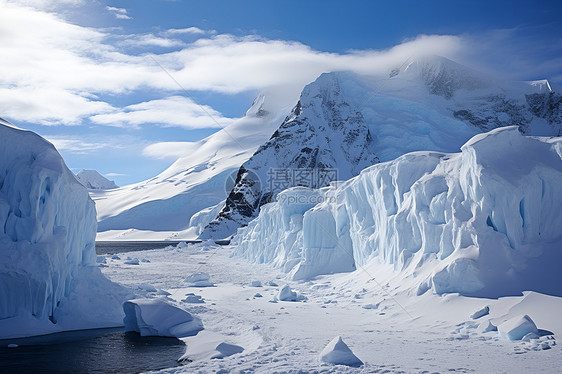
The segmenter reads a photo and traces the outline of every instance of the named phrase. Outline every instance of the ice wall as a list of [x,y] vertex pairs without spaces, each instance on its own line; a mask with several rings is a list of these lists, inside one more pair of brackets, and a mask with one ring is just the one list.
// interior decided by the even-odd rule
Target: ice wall
[[[120,304],[117,300],[118,288],[107,280],[96,267],[95,258],[96,211],[87,191],[76,179],[52,145],[34,133],[0,125],[0,338],[31,335],[66,329],[118,325],[121,317]],[[84,294],[76,294],[78,289]]]
[[[271,263],[291,273],[292,279],[305,279],[318,274],[318,269],[322,269],[322,274],[355,270],[353,259],[331,243],[329,236],[320,234],[325,240],[320,239],[314,242],[308,235],[303,238],[303,234],[310,231],[302,229],[315,222],[308,218],[315,205],[330,198],[327,194],[327,189],[315,190],[303,187],[295,187],[284,191],[278,195],[276,203],[264,205],[258,219],[251,221],[247,227],[239,230],[239,235],[235,237],[236,253],[253,262],[262,263]],[[321,245],[322,256],[315,256]]]
[[[357,267],[373,264],[392,265],[395,271],[415,280],[415,292],[422,293],[430,289],[437,293],[457,292],[469,295],[496,296],[516,293],[529,289],[554,294],[562,294],[562,276],[554,264],[562,261],[562,138],[526,138],[514,127],[506,127],[476,136],[466,143],[459,154],[420,152],[407,154],[393,161],[376,165],[338,187],[324,192],[332,197],[309,209],[301,208],[302,224],[295,230],[279,224],[283,211],[281,202],[270,204],[250,226],[237,232],[238,252],[253,261],[270,262],[283,267],[294,276],[299,274],[297,269],[307,268],[306,277],[329,273],[341,263],[344,254],[353,259]],[[284,239],[289,234],[300,239],[291,249],[291,261],[283,261]]]

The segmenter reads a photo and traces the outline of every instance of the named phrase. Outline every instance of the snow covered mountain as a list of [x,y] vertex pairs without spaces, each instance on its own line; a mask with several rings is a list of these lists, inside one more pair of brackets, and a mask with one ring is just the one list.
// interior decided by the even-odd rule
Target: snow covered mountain
[[402,66],[392,70],[384,77],[362,76],[347,72],[325,73],[304,89],[296,106],[277,130],[238,171],[235,184],[217,218],[208,224],[200,238],[226,238],[256,217],[262,205],[271,201],[278,192],[290,186],[323,187],[335,178],[343,180],[356,175],[364,168],[373,164],[394,159],[408,152],[427,150],[454,152],[475,134],[504,126],[517,125],[523,133],[538,135],[560,135],[562,131],[561,96],[547,81],[527,82],[508,82],[498,81],[442,57],[431,56],[411,60]]
[[102,275],[96,263],[95,242],[96,226],[95,207],[86,190],[76,179],[52,144],[31,132],[0,124],[0,338],[29,336],[76,329],[118,326],[122,324],[121,299],[122,288],[112,283]]
[[95,170],[91,170],[81,169],[76,175],[78,181],[88,189],[92,189],[101,190],[119,188],[114,182],[109,180],[100,174]]
[[[185,154],[159,175],[147,181],[111,190],[99,191],[89,191],[95,202],[98,215],[98,237],[107,240],[144,238],[163,239],[177,235],[177,231],[189,229],[181,234],[188,238],[195,238],[206,224],[215,217],[228,193],[225,189],[225,183],[230,175],[253,154],[259,145],[265,142],[281,121],[280,113],[286,113],[290,106],[275,99],[270,100],[264,95],[260,95],[243,117],[235,121],[224,129],[202,140],[185,146]],[[217,209],[212,208],[218,205]]]
[[289,273],[294,280],[309,279],[319,274],[352,271],[360,267],[383,283],[393,279],[411,294],[422,294],[431,289],[438,294],[458,292],[465,295],[489,297],[516,295],[527,289],[562,297],[562,277],[557,268],[562,260],[562,194],[562,137],[546,138],[521,136],[518,127],[512,126],[477,135],[464,145],[461,153],[415,152],[365,169],[361,174],[338,187],[315,190],[298,187],[281,192],[277,202],[264,206],[258,217],[246,227],[239,230],[234,242],[238,254],[255,263],[271,263]]

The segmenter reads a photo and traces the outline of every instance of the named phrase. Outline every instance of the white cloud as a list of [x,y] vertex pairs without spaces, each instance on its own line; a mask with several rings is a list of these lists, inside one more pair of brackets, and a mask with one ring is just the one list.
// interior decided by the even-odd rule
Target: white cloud
[[70,125],[77,125],[81,124],[80,118],[91,115],[108,112],[115,109],[107,102],[91,100],[77,93],[72,93],[66,90],[55,87],[50,88],[48,87],[34,88],[30,86],[15,88],[0,88],[0,112],[4,116],[14,119],[16,122],[23,121],[45,125],[55,125],[59,124]]
[[[291,95],[296,95],[304,85],[315,79],[322,72],[338,70],[352,70],[366,74],[382,73],[402,64],[407,58],[416,53],[441,55],[456,60],[477,61],[483,50],[490,55],[501,56],[508,68],[514,70],[513,77],[530,66],[540,79],[540,72],[560,66],[560,59],[546,59],[541,63],[531,67],[533,59],[527,59],[525,64],[518,63],[522,59],[509,59],[497,45],[508,45],[509,35],[490,38],[486,45],[484,36],[421,35],[384,51],[367,50],[342,53],[329,53],[318,51],[298,42],[264,39],[256,36],[246,37],[213,34],[195,27],[167,30],[160,34],[116,35],[109,29],[104,30],[73,25],[54,14],[0,0],[0,72],[0,114],[9,118],[51,125],[56,124],[72,125],[82,123],[90,118],[98,124],[129,126],[140,126],[144,123],[159,123],[165,126],[180,126],[188,128],[217,127],[192,102],[171,95],[181,92],[175,80],[187,90],[199,90],[233,94],[249,90],[256,91],[282,86]],[[134,94],[138,90],[150,90],[168,98],[118,108],[98,98],[125,94]],[[135,46],[181,48],[171,52],[148,55],[127,54],[119,48],[123,43]],[[173,37],[190,34],[202,37],[188,44]],[[29,0],[24,2],[45,8],[56,1]],[[212,112],[223,124],[230,121],[216,112]],[[517,44],[504,49],[516,54]],[[82,0],[65,0],[65,2],[75,4]],[[167,72],[162,71],[158,63],[163,65]]]
[[128,174],[119,173],[115,173],[111,172],[110,173],[106,173],[105,176],[108,177],[119,177],[128,176]]
[[144,148],[142,154],[147,157],[161,159],[177,159],[177,158],[187,154],[188,152],[193,151],[198,143],[194,142],[160,142],[158,143],[151,144]]
[[92,151],[100,150],[106,148],[112,147],[118,145],[113,143],[93,142],[86,141],[78,137],[66,136],[46,136],[45,138],[52,143],[59,152],[65,151],[70,153],[79,154],[86,154]]
[[140,34],[136,35],[129,35],[120,43],[124,45],[137,46],[149,46],[168,47],[172,47],[185,46],[185,43],[180,40],[160,37],[153,34]]
[[149,101],[127,106],[119,111],[103,114],[96,115],[90,118],[92,121],[99,124],[122,127],[136,127],[146,123],[150,123],[165,126],[175,126],[189,129],[204,128],[219,128],[224,127],[231,123],[233,119],[223,117],[222,114],[207,106],[201,106],[187,98],[176,96],[172,96],[162,99]]
[[84,4],[86,0],[7,0],[7,2],[25,6],[29,6],[37,9],[44,10],[53,10],[65,6],[78,6]]
[[137,136],[125,135],[121,135],[117,137],[108,135],[98,134],[68,135],[43,135],[42,136],[53,144],[58,151],[62,153],[69,153],[77,155],[82,155],[86,154],[91,155],[108,156],[109,154],[124,153],[131,155],[138,154],[140,150],[149,145],[149,142]]
[[106,6],[106,8],[105,9],[115,16],[118,19],[131,19],[131,17],[127,15],[127,10],[123,8],[119,8],[110,6]]
[[189,28],[173,29],[169,29],[164,32],[166,34],[192,34],[197,35],[210,34],[214,34],[217,32],[214,30],[204,30],[197,27],[187,27]]

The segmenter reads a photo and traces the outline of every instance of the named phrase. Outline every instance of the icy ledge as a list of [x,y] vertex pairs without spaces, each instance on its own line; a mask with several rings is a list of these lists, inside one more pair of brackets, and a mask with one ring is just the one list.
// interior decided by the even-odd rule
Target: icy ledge
[[95,207],[86,190],[76,179],[53,146],[35,133],[0,125],[0,339],[22,337],[76,329],[117,326],[122,325],[121,297],[122,289],[105,278],[96,266],[95,244],[96,222]]
[[233,242],[237,246],[236,253],[253,262],[270,263],[285,270],[294,279],[305,279],[321,274],[353,270],[357,267],[383,265],[406,279],[410,292],[421,294],[431,289],[438,294],[456,292],[466,295],[496,297],[531,290],[562,296],[562,273],[556,268],[562,258],[562,138],[535,138],[522,136],[516,127],[506,127],[475,136],[464,145],[458,154],[419,152],[407,154],[395,160],[373,166],[338,187],[320,190],[293,189],[282,192],[277,202],[264,206],[258,218],[239,231]]

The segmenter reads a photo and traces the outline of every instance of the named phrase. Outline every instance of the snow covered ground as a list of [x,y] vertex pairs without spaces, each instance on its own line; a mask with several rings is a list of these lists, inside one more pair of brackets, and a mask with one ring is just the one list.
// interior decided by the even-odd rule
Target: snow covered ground
[[[494,299],[462,297],[457,294],[437,295],[429,292],[416,297],[402,291],[396,291],[398,283],[382,281],[391,268],[382,266],[367,267],[350,273],[320,276],[310,281],[287,281],[285,273],[267,264],[251,264],[232,256],[233,248],[201,244],[122,254],[113,259],[107,255],[103,273],[112,280],[136,289],[139,297],[159,297],[167,290],[169,297],[202,321],[205,329],[196,336],[183,339],[187,345],[182,367],[161,371],[166,373],[227,372],[400,372],[413,373],[462,372],[556,373],[562,365],[561,346],[556,344],[562,331],[562,298],[531,292],[516,296]],[[554,333],[526,341],[511,341],[502,339],[497,331],[483,332],[490,323],[494,326],[527,314],[535,323],[541,334]],[[320,353],[336,336],[341,336],[352,351],[365,365],[359,368],[328,364],[320,360]],[[207,272],[215,287],[190,287],[183,279],[196,272]],[[273,301],[286,283],[299,295],[300,301]],[[472,314],[488,306],[489,313],[477,319],[471,319]],[[201,296],[203,303],[187,303],[189,293]],[[127,256],[140,259],[139,265],[125,265]]]

